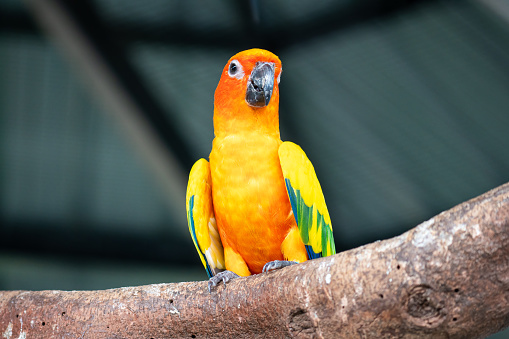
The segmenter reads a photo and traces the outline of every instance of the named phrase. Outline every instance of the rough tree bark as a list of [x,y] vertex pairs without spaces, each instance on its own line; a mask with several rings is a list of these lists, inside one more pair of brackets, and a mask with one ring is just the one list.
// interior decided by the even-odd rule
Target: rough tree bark
[[311,261],[274,272],[238,279],[209,294],[206,282],[190,282],[121,288],[101,291],[0,291],[0,334],[5,338],[245,338],[257,337],[342,338],[480,338],[501,330],[509,325],[509,183],[446,211],[398,237],[374,243],[329,257]]

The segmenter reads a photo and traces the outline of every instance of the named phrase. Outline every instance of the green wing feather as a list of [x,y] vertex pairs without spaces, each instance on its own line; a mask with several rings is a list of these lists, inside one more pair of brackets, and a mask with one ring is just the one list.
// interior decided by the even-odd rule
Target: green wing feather
[[225,269],[224,252],[220,237],[218,231],[213,210],[211,188],[211,179],[209,163],[204,159],[199,159],[193,166],[190,173],[186,196],[186,207],[189,230],[200,258],[208,274],[209,278],[215,275],[219,272]]
[[306,246],[308,253],[308,258],[313,259],[319,257],[332,255],[336,253],[330,217],[325,202],[322,190],[313,167],[303,150],[297,145],[291,142],[283,142],[279,148],[279,154],[280,162],[288,194],[292,208],[300,233],[302,240]]

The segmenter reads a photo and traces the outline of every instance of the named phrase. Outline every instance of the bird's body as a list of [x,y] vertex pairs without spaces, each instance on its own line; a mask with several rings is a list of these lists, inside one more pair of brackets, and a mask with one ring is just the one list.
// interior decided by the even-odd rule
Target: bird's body
[[253,132],[215,139],[210,157],[210,163],[212,179],[212,194],[216,219],[224,248],[229,247],[244,259],[251,273],[260,273],[267,262],[275,260],[284,260],[281,250],[281,244],[291,228],[297,226],[288,197],[281,168],[279,162],[278,149],[281,143],[278,137],[265,135]]
[[214,110],[214,127],[215,137],[210,155],[210,164],[204,159],[199,160],[191,171],[187,194],[187,208],[190,231],[201,259],[211,277],[219,271],[226,269],[242,276],[260,273],[266,264],[275,260],[301,262],[311,258],[335,253],[330,220],[319,184],[311,164],[300,147],[292,143],[281,141],[279,130],[279,81],[282,69],[280,60],[273,54],[265,50],[253,49],[234,55],[225,67],[215,93]]

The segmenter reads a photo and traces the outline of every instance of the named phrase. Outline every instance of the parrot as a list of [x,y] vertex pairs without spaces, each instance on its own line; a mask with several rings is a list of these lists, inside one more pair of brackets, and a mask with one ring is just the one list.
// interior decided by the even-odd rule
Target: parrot
[[231,279],[270,271],[313,259],[332,255],[336,253],[331,222],[322,191],[313,166],[300,146],[288,141],[284,142],[280,139],[279,120],[279,87],[282,71],[282,63],[276,55],[266,50],[254,48],[237,53],[225,65],[215,92],[213,117],[214,137],[208,161],[202,157],[191,167],[186,194],[186,208],[189,230],[196,249],[209,277],[209,292],[222,281],[225,285]]

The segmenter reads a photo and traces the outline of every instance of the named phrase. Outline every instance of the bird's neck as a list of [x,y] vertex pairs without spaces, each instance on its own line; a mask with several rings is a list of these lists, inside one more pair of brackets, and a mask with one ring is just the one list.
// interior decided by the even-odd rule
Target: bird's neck
[[215,136],[219,138],[237,134],[245,134],[256,133],[269,135],[280,139],[279,122],[279,114],[277,105],[271,105],[261,108],[253,108],[243,104],[240,108],[224,107],[214,107],[214,130]]

